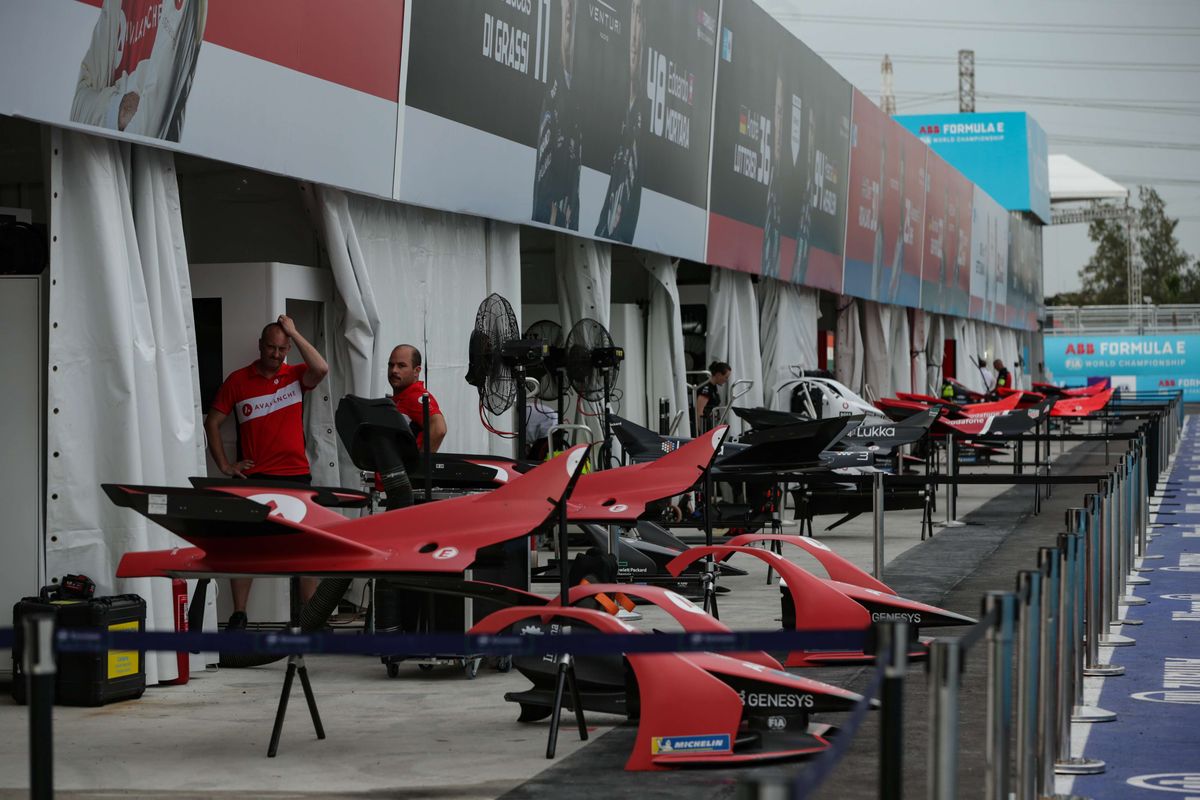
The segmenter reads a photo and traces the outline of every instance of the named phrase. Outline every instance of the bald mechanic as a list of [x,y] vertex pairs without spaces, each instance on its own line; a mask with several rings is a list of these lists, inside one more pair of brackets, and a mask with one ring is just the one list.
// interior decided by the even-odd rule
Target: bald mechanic
[[[258,345],[259,357],[255,362],[230,374],[217,392],[204,423],[210,453],[218,468],[225,476],[286,481],[306,485],[311,485],[311,472],[305,449],[302,395],[316,386],[329,372],[327,363],[314,347],[298,333],[291,317],[283,315],[263,328]],[[246,607],[253,579],[231,579],[234,610],[227,625],[228,630],[244,629],[247,624]],[[220,434],[220,426],[235,410],[239,445],[239,461],[229,462]],[[301,581],[302,600],[308,601],[319,580],[307,577]],[[294,342],[304,363],[293,366],[284,362]]]
[[[388,365],[388,381],[393,391],[392,400],[398,410],[409,418],[419,448],[423,446],[425,432],[422,428],[423,422],[423,410],[420,397],[428,392],[420,376],[422,368],[422,355],[414,345],[402,344],[395,347],[390,354]],[[429,439],[431,452],[438,451],[447,433],[447,424],[435,398],[429,393]]]

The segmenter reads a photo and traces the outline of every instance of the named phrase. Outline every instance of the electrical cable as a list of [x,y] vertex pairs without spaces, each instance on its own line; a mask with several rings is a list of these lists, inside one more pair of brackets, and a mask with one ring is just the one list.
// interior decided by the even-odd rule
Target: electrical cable
[[517,438],[517,433],[504,431],[496,428],[488,421],[482,401],[479,406],[479,415],[481,423],[488,432],[506,439],[513,439]]
[[1048,139],[1053,142],[1083,146],[1124,147],[1132,147],[1142,149],[1154,149],[1188,151],[1200,151],[1200,142],[1191,143],[1181,142],[1168,142],[1148,140],[1108,138],[1060,134],[1048,134]]
[[815,14],[795,12],[780,12],[772,15],[781,22],[788,20],[827,24],[860,26],[867,24],[883,27],[900,27],[929,29],[986,31],[1000,33],[1064,34],[1075,36],[1082,34],[1123,36],[1170,37],[1200,37],[1200,27],[1190,26],[1123,25],[1119,24],[1086,23],[1021,22],[889,17]]
[[[1154,72],[1200,72],[1200,63],[1179,62],[1131,61],[1112,62],[1108,61],[1089,61],[1061,59],[983,57],[976,57],[975,66],[1040,69],[1063,69],[1089,71]],[[957,64],[958,59],[954,56],[942,56],[915,54],[902,54],[886,53],[892,62],[931,65]],[[830,51],[817,53],[826,60],[859,61],[877,63],[881,61],[884,54],[879,53],[848,51]]]

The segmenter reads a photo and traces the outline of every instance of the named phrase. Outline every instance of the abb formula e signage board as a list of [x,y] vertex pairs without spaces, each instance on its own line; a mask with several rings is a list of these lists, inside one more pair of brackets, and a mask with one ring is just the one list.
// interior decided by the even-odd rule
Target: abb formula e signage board
[[724,0],[715,104],[708,241],[708,263],[840,293],[848,193],[851,86],[838,73],[751,0]]
[[866,96],[855,89],[851,132],[849,209],[846,232],[844,294],[881,302],[915,307],[919,305],[925,204],[926,146],[885,114]]
[[703,261],[711,112],[719,0],[412,0],[398,198],[412,203],[522,223],[532,223]]
[[0,113],[170,149],[386,197],[392,196],[404,0],[357,0],[348,4],[321,0],[0,0],[0,91]]
[[996,113],[904,115],[894,118],[1008,210],[1030,211],[1047,225],[1050,221],[1048,174],[1048,155],[1046,134],[1035,120],[1024,112],[1001,112]]
[[1114,388],[1142,391],[1183,391],[1185,402],[1200,402],[1200,335],[1190,334],[1128,336],[1090,336],[1054,335],[1047,333],[1044,338],[1045,367],[1056,383],[1071,386],[1082,386],[1107,377]]

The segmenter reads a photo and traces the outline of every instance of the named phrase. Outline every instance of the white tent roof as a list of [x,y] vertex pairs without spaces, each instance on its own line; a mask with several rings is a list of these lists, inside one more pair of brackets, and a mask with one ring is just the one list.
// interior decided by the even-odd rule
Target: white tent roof
[[1048,158],[1050,199],[1052,203],[1095,200],[1117,199],[1122,200],[1128,197],[1128,189],[1065,154],[1051,154]]

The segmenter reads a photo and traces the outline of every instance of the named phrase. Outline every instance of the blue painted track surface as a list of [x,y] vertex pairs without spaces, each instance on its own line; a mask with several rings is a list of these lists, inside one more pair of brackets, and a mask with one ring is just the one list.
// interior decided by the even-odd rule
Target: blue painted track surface
[[1147,552],[1163,559],[1148,561],[1150,585],[1131,587],[1133,594],[1148,601],[1146,605],[1129,608],[1128,618],[1143,620],[1143,626],[1124,626],[1120,632],[1137,640],[1136,646],[1115,648],[1107,660],[1126,668],[1125,675],[1104,680],[1098,705],[1119,715],[1116,722],[1092,725],[1084,755],[1106,761],[1107,772],[1075,779],[1074,794],[1105,800],[1112,798],[1143,800],[1200,797],[1200,417],[1189,417],[1166,485],[1160,491],[1162,506],[1152,518],[1158,526]]

